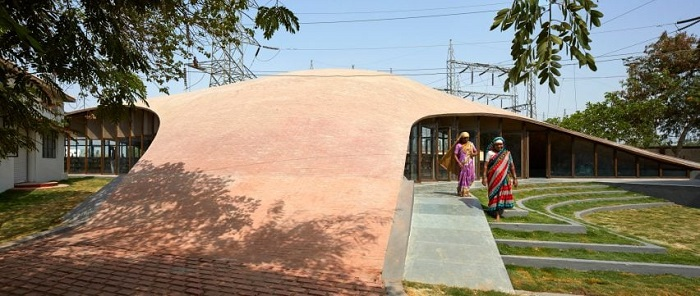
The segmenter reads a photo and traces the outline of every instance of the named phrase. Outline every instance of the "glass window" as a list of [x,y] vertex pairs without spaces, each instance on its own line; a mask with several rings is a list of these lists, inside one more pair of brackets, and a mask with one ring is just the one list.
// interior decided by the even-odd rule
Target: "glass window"
[[594,176],[594,146],[593,142],[581,139],[575,139],[573,145],[574,158],[575,166],[575,176],[591,177]]
[[617,176],[630,177],[636,177],[636,166],[635,157],[631,154],[617,150]]
[[505,148],[510,151],[516,168],[516,173],[519,177],[523,175],[521,170],[522,166],[522,135],[519,133],[508,133],[503,136],[505,140]]
[[70,153],[70,165],[69,172],[74,173],[85,173],[85,157],[86,153],[85,148],[86,138],[82,137],[77,137],[75,138],[71,138],[69,142],[70,144],[67,153]]
[[113,174],[113,175],[117,174],[117,160],[116,141],[104,139],[104,162],[105,166],[103,172],[109,174]]
[[433,166],[435,155],[434,151],[433,129],[429,127],[423,126],[421,128],[421,153],[422,151],[420,169],[421,179],[434,179],[433,172]]
[[662,172],[662,176],[665,177],[687,177],[687,170],[684,168],[670,164],[662,163],[661,166]]
[[87,173],[96,174],[101,173],[102,149],[102,140],[88,140],[87,153],[87,162],[88,160],[87,169]]
[[553,132],[551,135],[551,172],[552,176],[572,176],[572,139],[570,136],[561,133]]
[[639,164],[640,176],[654,177],[658,177],[659,175],[659,163],[655,161],[648,159],[644,158],[640,158],[639,160]]
[[42,157],[45,158],[56,158],[57,144],[57,132],[53,131],[49,131],[51,132],[44,133],[42,136]]
[[119,165],[118,173],[123,174],[128,173],[131,167],[129,166],[131,165],[129,157],[130,156],[129,151],[129,138],[119,138],[118,147],[118,167]]
[[[413,125],[411,129],[410,135],[408,141],[405,167],[404,172],[405,177],[410,180],[417,180],[417,160],[418,156],[417,151],[417,131],[418,125]],[[146,143],[150,143],[150,138],[144,137],[145,142],[144,145],[144,149],[146,149]]]
[[597,158],[598,170],[597,175],[603,177],[610,177],[614,176],[614,156],[612,147],[601,145],[597,145],[597,154],[598,160]]
[[529,165],[528,163],[529,171],[529,177],[546,177],[547,149],[547,136],[546,132],[536,131],[530,131],[528,133],[529,141],[528,139],[529,151]]
[[439,165],[439,161],[447,152],[450,148],[451,143],[450,136],[450,129],[447,127],[442,127],[438,129],[437,140],[438,151],[437,152],[437,158],[438,162],[436,165],[438,174],[437,179],[440,180],[448,180],[448,171]]

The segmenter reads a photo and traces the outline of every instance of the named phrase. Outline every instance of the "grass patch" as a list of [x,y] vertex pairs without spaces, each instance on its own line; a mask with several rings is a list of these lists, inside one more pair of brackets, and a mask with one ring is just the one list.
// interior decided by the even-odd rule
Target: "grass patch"
[[614,295],[627,296],[650,295],[697,295],[700,291],[697,279],[671,275],[642,275],[609,271],[577,271],[565,269],[547,268],[541,269],[506,265],[513,287],[518,290],[539,291],[585,295]]
[[62,217],[92,194],[97,191],[112,180],[112,178],[104,178],[84,177],[82,178],[71,178],[58,183],[70,186],[29,191],[19,190],[10,190],[0,193],[0,243],[5,243],[29,235],[50,229],[62,223]]
[[[565,222],[555,219],[539,213],[533,212],[529,212],[527,216],[521,217],[511,217],[507,218],[507,222],[514,223],[525,223],[548,224],[565,224]],[[486,209],[488,204],[487,191],[482,188],[478,189],[470,190],[470,193],[478,198],[482,206],[482,208]],[[490,222],[495,222],[495,218],[490,216],[491,215],[486,215],[487,221]]]
[[583,234],[559,233],[553,233],[541,231],[528,232],[520,231],[512,231],[500,229],[491,229],[493,236],[497,239],[509,239],[526,240],[549,241],[570,242],[591,243],[612,244],[635,245],[641,245],[641,243],[612,234],[602,229],[589,228],[587,228],[587,233]]
[[[626,197],[638,197],[645,196],[640,194],[627,192],[623,193],[617,193],[613,194],[607,193],[600,193],[590,192],[586,191],[585,193],[577,192],[564,192],[559,195],[555,196],[544,197],[526,201],[524,203],[525,206],[531,209],[539,211],[546,212],[546,207],[550,205],[562,202],[576,200],[574,201],[579,201],[588,199],[592,199]],[[633,203],[632,201],[627,203]]]
[[450,287],[443,285],[433,285],[413,282],[403,281],[403,286],[407,295],[412,296],[422,296],[441,295],[464,296],[470,295],[483,296],[507,296],[512,294],[495,291],[486,291],[474,290],[463,288]]
[[544,248],[516,247],[510,246],[503,244],[498,244],[499,251],[501,255],[516,255],[542,257],[571,258],[593,260],[656,263],[688,265],[700,265],[700,257],[688,252],[674,252],[670,251],[666,254],[648,254],[634,253],[612,252],[603,252],[580,249],[566,249]]
[[697,226],[700,225],[700,209],[693,208],[675,205],[661,207],[604,212],[598,212],[584,217],[585,221],[601,226],[626,235],[639,237],[650,242],[661,245],[673,250],[681,251],[685,251],[696,254],[700,254],[700,231],[697,230]]
[[595,201],[582,201],[578,203],[570,204],[559,207],[553,208],[552,211],[553,213],[568,217],[572,219],[576,219],[574,214],[575,212],[598,207],[611,206],[624,205],[635,204],[652,203],[663,202],[667,200],[657,198],[649,197],[645,198],[636,199],[630,200],[617,200]]

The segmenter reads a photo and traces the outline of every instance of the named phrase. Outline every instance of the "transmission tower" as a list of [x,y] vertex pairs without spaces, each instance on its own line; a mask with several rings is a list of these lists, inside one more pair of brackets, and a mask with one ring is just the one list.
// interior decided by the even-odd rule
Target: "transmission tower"
[[[234,44],[223,45],[219,40],[214,39],[210,41],[211,51],[211,60],[207,61],[198,61],[195,59],[187,65],[210,75],[209,87],[229,84],[255,78],[256,76],[245,64],[245,48],[249,46],[257,47],[255,54],[256,57],[261,48],[279,50],[276,48],[260,45],[253,37],[245,33],[247,31],[240,22],[235,25],[235,40],[238,41]],[[241,14],[238,19],[241,19]]]
[[507,75],[510,70],[509,68],[494,65],[461,61],[455,59],[451,39],[448,51],[447,70],[447,88],[443,90],[451,94],[475,101],[485,100],[486,104],[492,104],[493,101],[499,100],[501,108],[508,109],[518,113],[524,113],[528,116],[533,118],[535,117],[534,100],[534,85],[532,79],[532,75],[527,87],[527,104],[519,104],[518,100],[517,89],[513,86],[510,93],[501,93],[481,92],[461,87],[460,82],[461,75],[469,75],[469,84],[474,84],[475,75],[480,76],[490,74],[491,85],[495,84],[496,77]]

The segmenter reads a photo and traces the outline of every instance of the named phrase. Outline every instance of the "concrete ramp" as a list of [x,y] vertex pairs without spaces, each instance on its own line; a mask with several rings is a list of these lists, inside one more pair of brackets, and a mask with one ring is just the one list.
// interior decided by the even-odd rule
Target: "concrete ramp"
[[451,184],[417,185],[415,191],[412,223],[405,269],[405,280],[481,290],[492,290],[513,293],[513,288],[480,203],[477,198],[461,198],[455,195],[456,189]]

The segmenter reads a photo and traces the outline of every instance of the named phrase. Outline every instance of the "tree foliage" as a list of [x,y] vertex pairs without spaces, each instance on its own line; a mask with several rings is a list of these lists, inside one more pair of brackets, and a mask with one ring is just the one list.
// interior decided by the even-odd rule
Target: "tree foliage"
[[[658,115],[654,114],[659,110],[654,101],[644,101],[631,104],[619,97],[619,92],[606,93],[605,101],[594,103],[587,103],[585,109],[561,118],[549,118],[546,122],[586,134],[637,147],[646,147],[660,143],[660,138],[656,132],[656,119]],[[649,116],[638,116],[644,114]]]
[[495,17],[490,30],[498,28],[503,32],[513,27],[514,33],[511,49],[511,55],[514,61],[514,67],[509,71],[504,88],[507,92],[511,87],[529,80],[530,76],[536,73],[540,84],[548,83],[549,88],[554,92],[559,83],[556,77],[561,76],[561,53],[563,49],[570,58],[576,58],[579,62],[579,67],[586,66],[593,71],[597,70],[594,58],[589,52],[591,49],[590,28],[600,26],[603,15],[600,11],[596,10],[598,4],[592,0],[550,0],[546,6],[540,6],[538,0],[514,0],[511,7],[500,10]]
[[605,101],[598,103],[588,103],[585,110],[577,112],[561,119],[551,119],[547,121],[567,128],[603,138],[636,146],[644,147],[655,145],[676,143],[672,148],[675,155],[679,154],[689,136],[700,134],[700,68],[700,40],[696,37],[682,32],[672,36],[664,32],[656,42],[646,47],[644,55],[626,60],[628,77],[622,82],[623,90],[606,94]]
[[653,101],[657,107],[657,128],[661,134],[662,140],[666,143],[676,142],[672,149],[677,156],[689,135],[700,133],[700,39],[693,35],[682,32],[670,37],[665,31],[656,42],[646,47],[644,56],[627,60],[627,69],[628,77],[623,84],[624,89],[620,94],[631,104]]
[[[191,59],[195,51],[210,57],[210,48],[197,44],[196,40],[213,39],[222,47],[242,42],[236,36],[252,36],[258,28],[266,39],[281,28],[294,34],[299,28],[298,18],[290,11],[276,2],[267,8],[249,0],[228,1],[220,0],[154,0],[76,1],[42,0],[24,1],[0,0],[0,102],[0,160],[22,148],[35,148],[34,140],[23,131],[30,130],[42,132],[59,128],[61,124],[55,104],[65,96],[58,85],[74,85],[80,89],[80,95],[96,97],[99,103],[98,113],[111,116],[124,113],[123,105],[132,106],[139,101],[145,101],[146,91],[144,80],[161,85],[161,91],[167,92],[166,82],[184,77],[184,61]],[[241,24],[250,19],[254,27],[245,27]],[[249,17],[249,12],[257,15]]]

